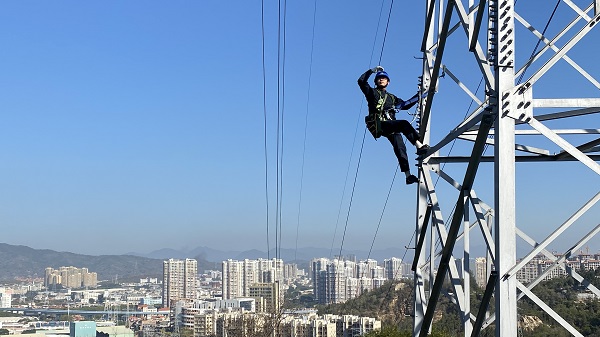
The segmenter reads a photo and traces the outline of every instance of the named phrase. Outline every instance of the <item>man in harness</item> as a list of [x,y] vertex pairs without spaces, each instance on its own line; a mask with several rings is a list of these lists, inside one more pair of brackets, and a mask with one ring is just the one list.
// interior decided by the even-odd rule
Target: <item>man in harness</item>
[[[390,93],[386,89],[390,81],[388,75],[380,65],[376,67],[368,70],[359,77],[358,84],[366,99],[368,104],[369,114],[365,119],[368,128],[371,133],[376,139],[382,136],[386,137],[392,145],[395,154],[398,160],[401,170],[406,176],[406,184],[412,184],[418,182],[418,178],[410,173],[410,169],[405,144],[402,138],[402,134],[414,145],[417,147],[417,154],[422,155],[428,151],[429,146],[421,143],[417,132],[407,120],[396,120],[395,114],[397,110],[407,110],[416,104],[419,98],[417,94],[406,101],[403,100]],[[374,73],[376,73],[374,81],[375,88],[371,87],[368,82],[369,77]]]

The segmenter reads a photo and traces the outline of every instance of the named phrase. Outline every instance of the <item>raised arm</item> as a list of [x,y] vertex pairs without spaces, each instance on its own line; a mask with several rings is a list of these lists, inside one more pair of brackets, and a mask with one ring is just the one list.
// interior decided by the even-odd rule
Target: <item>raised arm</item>
[[360,88],[364,95],[367,95],[371,88],[368,82],[369,77],[370,77],[373,72],[373,69],[369,69],[358,78],[358,84]]

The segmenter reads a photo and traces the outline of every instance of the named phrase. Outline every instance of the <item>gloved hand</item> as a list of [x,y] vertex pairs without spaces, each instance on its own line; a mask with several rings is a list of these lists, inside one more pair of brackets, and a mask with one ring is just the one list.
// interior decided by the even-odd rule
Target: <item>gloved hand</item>
[[371,71],[375,73],[377,72],[384,71],[384,68],[380,66],[377,66],[371,69]]

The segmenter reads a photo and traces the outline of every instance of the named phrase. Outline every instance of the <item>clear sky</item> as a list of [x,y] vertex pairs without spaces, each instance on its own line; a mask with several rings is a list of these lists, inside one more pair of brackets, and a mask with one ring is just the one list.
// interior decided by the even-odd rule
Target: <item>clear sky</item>
[[[263,76],[261,1],[6,1],[0,2],[0,218],[2,229],[0,242],[86,254],[144,253],[163,248],[179,249],[206,246],[223,250],[267,249],[275,246],[277,130],[278,106],[283,117],[280,208],[281,247],[340,247],[344,231],[344,249],[370,249],[397,163],[388,141],[366,136],[347,225],[348,206],[364,131],[365,103],[356,81],[361,73],[381,62],[392,78],[389,90],[405,100],[416,92],[421,71],[420,49],[425,1],[395,1],[382,54],[382,42],[391,1],[318,1],[315,13],[314,1],[286,1],[285,41],[278,42],[278,1],[264,0],[265,82]],[[531,236],[541,239],[599,190],[600,179],[581,164],[526,164],[518,166],[518,220]],[[405,186],[403,176],[397,175],[375,242],[376,249],[409,245],[414,223],[416,185]],[[470,99],[447,76],[441,79],[432,114],[432,144],[439,140],[469,112]],[[546,82],[540,81],[540,92],[547,97],[598,97],[598,90],[563,62]],[[598,52],[596,31],[569,55],[599,80]],[[481,77],[469,63],[469,54],[447,51],[447,66],[475,89]],[[564,250],[597,223],[600,213],[596,206],[555,250]],[[554,7],[529,9],[528,21],[541,31]],[[490,165],[482,166],[479,195],[492,205]],[[563,4],[548,31],[554,35],[575,14]],[[520,33],[530,43],[518,57],[528,57],[537,42],[521,28]],[[597,115],[582,123],[560,127],[599,128]],[[450,164],[445,168],[462,180],[463,165]],[[269,237],[267,241],[267,215],[266,176],[268,176]],[[463,33],[452,42],[466,50]],[[265,111],[267,119],[267,156],[265,160]],[[455,200],[456,190],[439,193]]]

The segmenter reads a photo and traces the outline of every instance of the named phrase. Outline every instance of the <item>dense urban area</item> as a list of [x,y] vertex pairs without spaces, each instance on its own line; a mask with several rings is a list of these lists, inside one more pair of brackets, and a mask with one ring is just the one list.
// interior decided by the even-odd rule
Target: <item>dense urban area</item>
[[[3,311],[0,320],[0,334],[36,334],[42,337],[67,335],[88,336],[164,336],[171,335],[196,337],[207,336],[298,336],[351,337],[369,334],[384,334],[401,326],[409,329],[411,293],[409,289],[412,281],[411,265],[398,258],[385,259],[382,263],[372,259],[362,260],[350,257],[316,258],[306,265],[306,269],[279,259],[233,260],[222,261],[220,270],[198,270],[198,262],[194,259],[169,259],[163,261],[162,277],[147,277],[135,282],[119,282],[117,278],[110,280],[98,280],[97,273],[84,267],[64,266],[57,268],[46,267],[44,278],[21,278],[0,288],[0,306]],[[567,260],[564,268],[555,268],[555,262],[539,256],[522,268],[517,277],[522,283],[540,279],[557,284],[558,280],[567,280],[567,269],[580,270],[596,281],[600,265],[600,254],[582,254]],[[461,273],[470,273],[475,285],[475,292],[485,288],[489,271],[489,262],[481,257],[467,262],[455,261]],[[360,299],[378,294],[389,297],[391,288],[402,289],[390,302],[401,303],[398,310],[405,316],[398,320],[390,318],[390,309],[371,310],[367,307],[382,300],[374,299]],[[597,298],[589,291],[578,290],[574,283],[572,303],[586,303],[600,309]],[[522,328],[543,330],[546,325],[536,315],[526,315],[524,310]],[[447,329],[451,331],[453,323],[446,322]],[[561,290],[566,295],[565,284]]]

